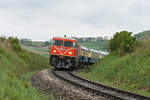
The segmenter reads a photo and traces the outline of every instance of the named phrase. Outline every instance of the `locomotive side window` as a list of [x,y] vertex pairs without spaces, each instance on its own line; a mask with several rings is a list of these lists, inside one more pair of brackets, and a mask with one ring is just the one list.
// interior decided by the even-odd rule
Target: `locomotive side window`
[[71,41],[65,41],[64,44],[65,47],[73,47],[73,42]]
[[63,46],[63,40],[55,40],[55,45],[58,46]]

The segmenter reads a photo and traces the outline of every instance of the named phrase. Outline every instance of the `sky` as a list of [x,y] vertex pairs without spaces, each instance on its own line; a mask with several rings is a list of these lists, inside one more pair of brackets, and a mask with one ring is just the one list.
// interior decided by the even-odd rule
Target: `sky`
[[37,40],[44,41],[48,40],[55,36],[64,36],[65,34],[69,37],[86,37],[93,36],[91,37],[102,36],[107,36],[112,37],[114,33],[119,31],[126,30],[134,33],[138,33],[146,30],[150,30],[150,0],[0,0],[0,35],[11,36],[16,36],[19,38],[28,38],[33,40]]

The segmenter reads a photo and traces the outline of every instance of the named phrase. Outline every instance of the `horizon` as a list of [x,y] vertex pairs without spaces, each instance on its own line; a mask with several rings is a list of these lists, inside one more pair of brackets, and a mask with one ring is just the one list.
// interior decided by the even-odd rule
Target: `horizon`
[[[13,34],[12,37],[13,37],[17,37],[19,40],[24,39],[31,39],[33,41],[38,42],[42,42],[49,41],[54,37],[63,37],[65,35],[59,36],[55,36],[51,37],[47,40],[39,40],[33,39],[29,37],[23,37],[13,36]],[[79,36],[81,37],[78,36],[77,38],[87,38],[92,37],[93,38],[100,37],[104,38],[107,37],[107,39],[109,39],[113,37],[111,36],[107,36],[108,35],[104,36],[106,35],[102,36],[95,36],[91,35],[93,36]],[[12,36],[11,35],[4,34],[1,34],[0,32],[0,36],[2,36],[11,37]],[[135,33],[132,32],[132,35],[138,34],[142,32]],[[69,37],[74,38],[76,36],[71,36]],[[145,30],[145,31],[149,31],[150,30]],[[142,33],[143,32],[144,32],[143,30]],[[115,33],[116,33],[116,32],[115,31]],[[114,35],[114,34],[113,33],[113,35]]]
[[[16,37],[21,40],[22,39],[31,39],[32,41],[39,42],[43,42],[51,40],[53,37],[64,37],[64,35],[60,36],[55,36],[51,37],[47,40],[35,40],[28,37],[23,37],[13,36],[11,37]],[[107,37],[107,39],[109,39],[113,37],[111,36],[106,36],[108,35],[100,36],[95,36],[91,35],[93,36],[79,36],[76,38],[87,38],[92,37],[93,38],[100,37],[104,38]],[[133,33],[132,31],[132,35],[134,35],[138,34],[142,32],[148,31],[150,30],[145,30],[137,33]],[[9,37],[11,36],[6,34],[1,34],[0,32],[0,36],[4,36]],[[69,37],[74,38],[76,36],[71,36]],[[124,31],[126,30],[121,30]],[[115,31],[115,33],[116,33],[116,32]],[[65,35],[66,35],[66,34],[65,33]],[[114,34],[113,33],[113,35],[114,35]]]

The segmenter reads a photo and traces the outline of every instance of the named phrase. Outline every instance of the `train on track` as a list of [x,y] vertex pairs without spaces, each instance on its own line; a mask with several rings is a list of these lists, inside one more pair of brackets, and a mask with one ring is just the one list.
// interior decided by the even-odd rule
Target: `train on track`
[[101,59],[103,59],[101,58],[109,53],[102,52],[95,50],[84,47],[79,44],[77,40],[73,38],[59,37],[54,37],[51,42],[52,43],[50,49],[50,64],[57,69],[63,69],[61,68],[70,69],[77,67],[87,65],[87,66],[93,64],[97,62]]

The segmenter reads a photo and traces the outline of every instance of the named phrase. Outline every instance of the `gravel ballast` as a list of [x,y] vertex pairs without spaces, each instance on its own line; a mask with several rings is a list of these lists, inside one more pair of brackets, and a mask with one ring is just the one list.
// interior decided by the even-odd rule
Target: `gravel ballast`
[[[72,85],[59,79],[52,74],[52,70],[50,69],[45,69],[47,70],[43,70],[37,73],[32,76],[31,81],[33,86],[39,89],[39,91],[41,91],[49,95],[53,95],[56,99],[57,98],[61,100],[107,100],[102,97],[98,96],[97,96],[82,89]],[[50,98],[49,96],[49,100],[51,100]]]

